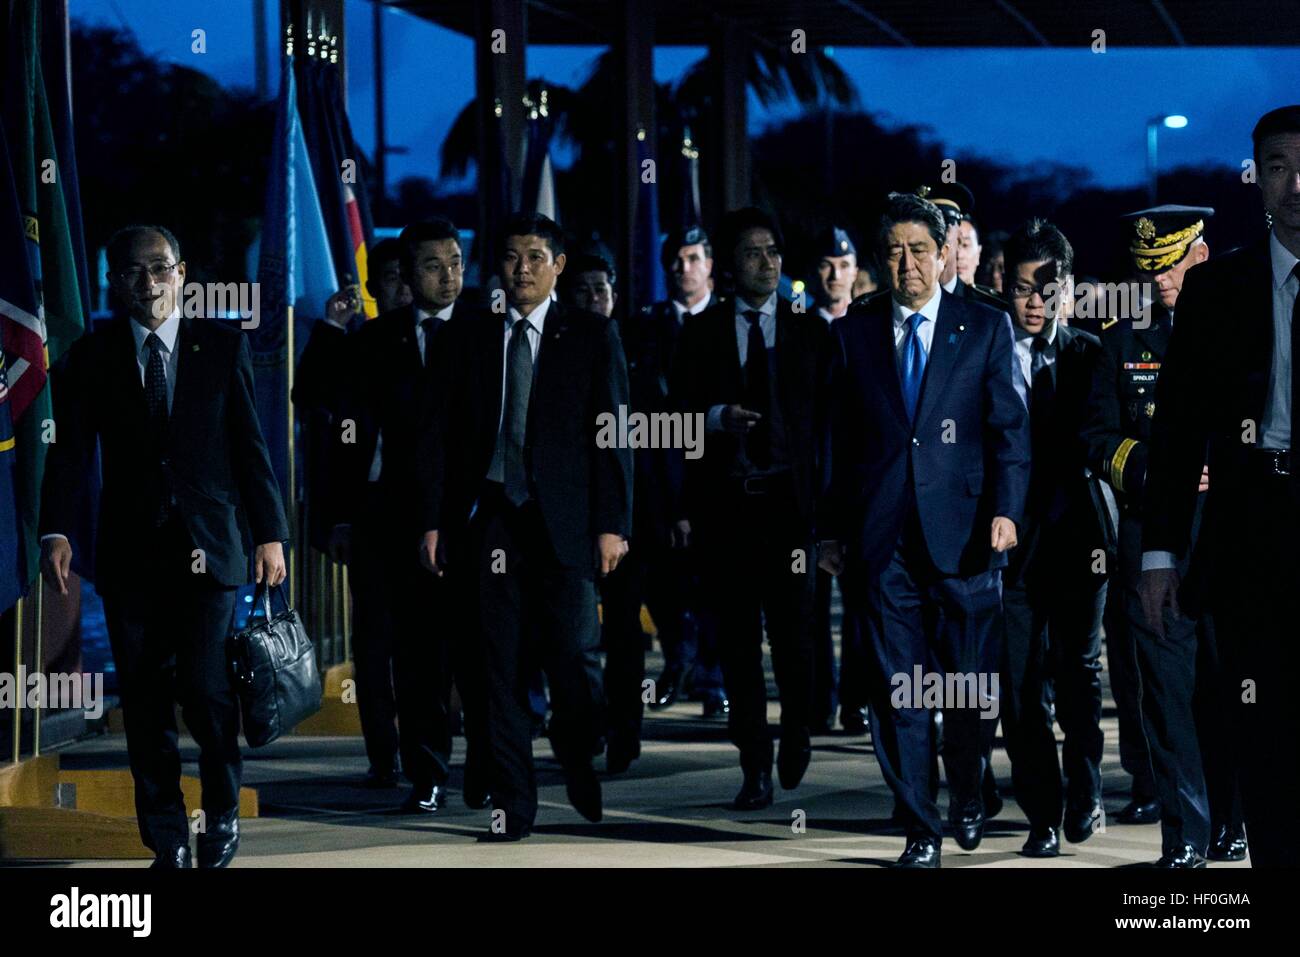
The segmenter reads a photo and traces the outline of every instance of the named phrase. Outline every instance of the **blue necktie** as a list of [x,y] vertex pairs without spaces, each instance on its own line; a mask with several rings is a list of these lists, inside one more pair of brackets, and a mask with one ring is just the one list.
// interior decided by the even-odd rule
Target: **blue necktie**
[[902,391],[909,422],[914,420],[919,399],[923,378],[928,356],[919,335],[919,328],[925,317],[919,312],[908,317],[908,329],[904,338],[902,354]]

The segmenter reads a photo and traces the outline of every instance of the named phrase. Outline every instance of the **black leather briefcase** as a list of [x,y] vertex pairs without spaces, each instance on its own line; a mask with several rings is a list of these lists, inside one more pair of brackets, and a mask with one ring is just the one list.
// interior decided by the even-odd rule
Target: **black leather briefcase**
[[240,702],[243,732],[249,747],[259,747],[272,742],[321,708],[322,686],[313,648],[298,612],[290,607],[281,587],[275,589],[285,607],[283,612],[272,617],[270,590],[259,585],[254,598],[254,610],[260,600],[265,616],[265,620],[253,623],[251,610],[245,628],[230,637],[228,654],[234,687]]

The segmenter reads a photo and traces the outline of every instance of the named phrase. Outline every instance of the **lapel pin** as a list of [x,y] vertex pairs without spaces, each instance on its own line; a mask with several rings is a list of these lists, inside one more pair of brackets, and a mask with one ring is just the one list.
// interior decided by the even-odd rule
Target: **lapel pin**
[[199,344],[191,344],[191,352],[199,352],[200,348]]

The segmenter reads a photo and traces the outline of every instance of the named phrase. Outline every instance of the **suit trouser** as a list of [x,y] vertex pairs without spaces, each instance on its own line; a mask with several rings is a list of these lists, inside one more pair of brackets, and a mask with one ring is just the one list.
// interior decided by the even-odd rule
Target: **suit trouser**
[[715,608],[723,673],[730,705],[728,718],[729,736],[740,752],[741,765],[746,773],[770,772],[773,760],[773,742],[767,719],[767,684],[762,660],[765,625],[781,707],[780,726],[783,747],[801,748],[808,744],[814,674],[811,623],[816,555],[810,531],[801,527],[793,491],[787,486],[765,494],[747,494],[737,482],[727,495],[714,502],[709,524],[703,532],[708,561],[706,587]]
[[[1033,827],[1060,827],[1067,800],[1071,809],[1087,811],[1101,802],[1100,768],[1105,743],[1100,724],[1102,709],[1100,648],[1102,615],[1107,589],[1105,575],[1073,570],[1070,556],[1048,552],[1036,557],[1037,573],[1028,584],[1003,585],[1003,653],[1002,720],[1016,798]],[[1052,719],[1044,693],[1048,681],[1055,681],[1056,717],[1066,738],[1059,761]],[[1062,762],[1068,787],[1062,788]]]
[[540,664],[551,691],[552,717],[549,736],[555,757],[566,771],[589,765],[604,718],[595,581],[591,570],[561,566],[535,499],[517,508],[507,502],[497,486],[487,486],[470,529],[475,548],[482,650],[486,671],[486,729],[491,762],[491,795],[494,809],[505,811],[508,830],[531,825],[536,816],[537,796],[532,750],[532,717],[528,702],[528,684],[535,665]]
[[819,719],[830,717],[833,721],[837,700],[837,679],[831,615],[833,576],[818,567],[815,573],[813,633],[814,687],[812,714]]
[[[418,565],[418,536],[401,534],[404,523],[381,503],[382,490],[373,486],[353,531],[353,552],[349,578],[353,588],[357,628],[354,649],[358,702],[370,765],[380,771],[393,767],[394,745],[400,749],[404,774],[417,790],[447,784],[452,744],[449,713],[451,645],[457,626],[447,585]],[[392,728],[395,714],[399,728]]]
[[[1155,799],[1156,787],[1138,702],[1139,679],[1137,670],[1136,633],[1129,627],[1132,619],[1125,596],[1124,581],[1140,574],[1140,551],[1135,555],[1133,545],[1125,552],[1122,542],[1118,566],[1113,572],[1104,611],[1107,661],[1111,693],[1116,705],[1121,766],[1132,779],[1131,792],[1135,800],[1147,801]],[[1140,521],[1125,514],[1120,525],[1129,524],[1140,532]]]
[[[899,542],[888,564],[877,575],[861,575],[865,627],[873,661],[870,707],[873,748],[887,783],[893,792],[909,836],[942,839],[942,821],[930,789],[933,726],[929,707],[913,707],[910,693],[896,705],[891,699],[899,686],[910,689],[917,670],[926,670],[932,660],[942,674],[966,675],[989,688],[999,660],[1000,569],[965,577],[941,575],[929,558],[915,509],[911,506]],[[944,701],[944,760],[950,792],[949,817],[982,807],[981,785],[996,724],[996,711],[972,701]]]
[[1165,637],[1159,638],[1146,624],[1138,588],[1140,577],[1140,556],[1133,557],[1134,542],[1140,534],[1140,525],[1129,515],[1121,521],[1121,548],[1126,557],[1121,566],[1121,595],[1138,675],[1137,696],[1155,790],[1160,805],[1163,850],[1180,849],[1185,841],[1204,855],[1210,839],[1210,808],[1193,703],[1197,680],[1197,658],[1206,630],[1195,620],[1165,608]]
[[185,724],[198,744],[203,812],[210,818],[238,807],[242,763],[237,736],[240,724],[239,709],[227,666],[227,643],[235,607],[236,589],[216,583],[209,575],[193,573],[192,540],[180,519],[173,518],[160,529],[141,533],[152,540],[141,552],[159,558],[150,569],[136,569],[140,579],[104,589],[102,594],[123,708],[138,824],[144,845],[157,852],[188,842],[189,828],[180,783],[181,766],[174,704],[179,699]]
[[665,670],[689,678],[692,692],[697,697],[724,692],[715,616],[701,592],[702,578],[697,568],[700,560],[700,550],[693,546],[686,549],[658,549],[648,568],[645,589],[645,601],[658,630],[657,636],[664,654]]
[[634,542],[614,572],[601,581],[599,587],[602,603],[602,627],[606,657],[604,676],[604,692],[607,703],[607,734],[610,741],[639,742],[644,708],[642,684],[645,678],[645,646],[640,614],[646,579],[648,562],[644,553]]
[[853,584],[853,569],[846,569],[839,578],[842,605],[841,634],[838,691],[839,705],[842,712],[846,710],[865,707],[868,701],[870,662],[862,616],[855,603],[857,593]]
[[1300,616],[1297,585],[1300,581],[1300,507],[1286,477],[1260,477],[1224,524],[1232,523],[1235,542],[1222,542],[1214,572],[1214,621],[1227,687],[1232,689],[1234,744],[1241,756],[1240,781],[1252,867],[1300,867],[1300,832],[1294,824],[1300,802],[1300,763],[1296,742],[1300,740],[1300,709],[1296,708],[1295,689],[1300,679],[1300,644],[1296,640],[1296,623]]

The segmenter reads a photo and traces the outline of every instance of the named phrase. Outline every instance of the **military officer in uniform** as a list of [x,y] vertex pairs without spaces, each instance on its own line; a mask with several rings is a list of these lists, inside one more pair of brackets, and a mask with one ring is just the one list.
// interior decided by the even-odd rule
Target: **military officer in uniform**
[[[1246,847],[1229,748],[1214,712],[1223,700],[1211,620],[1169,613],[1163,641],[1146,624],[1138,591],[1141,569],[1141,508],[1157,380],[1173,327],[1176,302],[1187,271],[1209,257],[1203,233],[1212,208],[1165,205],[1123,216],[1139,294],[1128,297],[1131,317],[1112,317],[1102,324],[1103,353],[1094,378],[1089,417],[1083,431],[1092,471],[1109,482],[1119,503],[1118,568],[1114,569],[1105,625],[1111,682],[1120,716],[1121,763],[1133,777],[1132,801],[1116,817],[1120,823],[1163,823],[1162,867],[1203,866],[1207,855],[1214,860],[1242,860]],[[1202,472],[1193,541],[1210,475]],[[1185,576],[1198,565],[1192,548],[1179,571]]]

